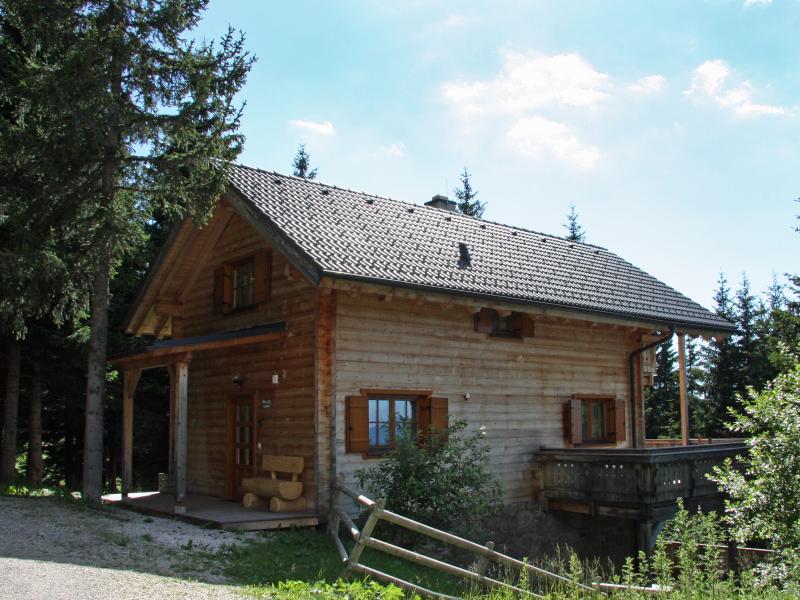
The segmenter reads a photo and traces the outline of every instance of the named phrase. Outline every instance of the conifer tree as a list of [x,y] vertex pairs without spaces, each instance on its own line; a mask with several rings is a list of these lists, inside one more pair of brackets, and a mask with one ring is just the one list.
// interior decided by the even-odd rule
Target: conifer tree
[[[703,383],[704,399],[695,412],[697,429],[705,437],[718,436],[726,431],[724,426],[728,407],[733,402],[739,378],[739,365],[735,347],[731,338],[720,339],[716,338],[707,344],[701,355],[705,372],[705,379]],[[716,314],[733,323],[736,318],[728,284],[723,274],[719,275],[717,291],[714,296]]]
[[301,142],[292,163],[294,169],[293,174],[294,176],[306,179],[312,180],[316,178],[318,171],[316,168],[312,169],[310,167],[310,156],[306,150],[305,144]]
[[585,242],[586,233],[578,221],[578,213],[576,212],[576,208],[574,204],[570,204],[570,211],[567,216],[568,222],[562,226],[567,230],[568,234],[565,238],[568,240],[581,243]]
[[671,342],[659,346],[656,351],[654,383],[647,391],[645,400],[646,414],[646,434],[648,438],[674,438],[680,433],[679,394],[678,374],[676,367],[676,353]]
[[[19,106],[35,120],[36,128],[24,131],[18,174],[29,167],[31,176],[43,182],[26,205],[25,219],[31,231],[64,231],[69,239],[79,241],[79,253],[91,278],[91,307],[84,448],[83,498],[98,500],[102,483],[104,403],[108,325],[109,282],[120,259],[143,238],[143,228],[157,209],[174,218],[188,216],[201,225],[226,186],[225,166],[238,155],[244,138],[237,132],[242,109],[234,104],[234,97],[244,83],[253,61],[244,50],[243,37],[229,29],[218,43],[188,41],[188,34],[197,24],[207,0],[151,2],[144,0],[99,0],[89,3],[72,0],[55,0],[39,11],[23,0],[5,0],[0,7],[0,18],[13,25],[15,51],[23,57],[14,73],[20,98]],[[61,50],[29,61],[30,52],[41,44],[34,38],[40,30],[47,33],[46,41]],[[51,198],[46,195],[48,187],[57,191]]]
[[473,190],[470,179],[471,175],[468,171],[467,167],[465,166],[460,176],[461,187],[453,190],[457,200],[457,210],[463,214],[478,218],[482,217],[486,207],[486,203],[478,200],[478,190]]

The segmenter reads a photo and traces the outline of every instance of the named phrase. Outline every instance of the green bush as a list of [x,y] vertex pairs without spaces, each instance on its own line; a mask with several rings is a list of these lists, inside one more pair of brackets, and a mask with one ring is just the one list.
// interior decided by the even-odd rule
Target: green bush
[[786,582],[800,583],[800,362],[794,355],[792,368],[779,376],[760,393],[750,389],[747,398],[742,399],[743,413],[732,412],[733,421],[728,428],[748,438],[748,451],[737,466],[730,460],[711,477],[730,498],[726,503],[726,518],[737,540],[741,542],[752,540],[760,541],[781,552],[771,571],[763,570],[761,574]]
[[481,520],[500,499],[500,485],[487,468],[489,448],[483,431],[468,433],[466,422],[460,421],[441,431],[416,432],[405,430],[398,436],[395,447],[381,462],[370,468],[358,470],[356,475],[361,485],[376,497],[384,498],[388,509],[431,526],[467,536],[479,533]]

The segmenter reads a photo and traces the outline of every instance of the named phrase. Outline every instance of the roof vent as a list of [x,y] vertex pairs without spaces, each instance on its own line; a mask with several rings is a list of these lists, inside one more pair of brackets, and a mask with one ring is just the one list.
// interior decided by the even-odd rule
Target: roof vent
[[450,200],[444,195],[438,194],[433,196],[431,200],[425,203],[425,206],[427,206],[444,210],[455,212],[457,204],[455,201]]
[[463,243],[459,243],[459,268],[465,268],[471,266],[471,257],[468,248],[467,244],[462,242]]

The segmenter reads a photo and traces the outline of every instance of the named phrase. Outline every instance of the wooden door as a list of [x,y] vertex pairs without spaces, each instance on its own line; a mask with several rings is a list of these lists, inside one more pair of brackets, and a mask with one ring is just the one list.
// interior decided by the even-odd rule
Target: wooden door
[[241,484],[242,478],[253,476],[256,471],[256,435],[257,431],[256,408],[256,394],[248,394],[229,398],[227,410],[226,473],[225,497],[235,501],[242,497]]

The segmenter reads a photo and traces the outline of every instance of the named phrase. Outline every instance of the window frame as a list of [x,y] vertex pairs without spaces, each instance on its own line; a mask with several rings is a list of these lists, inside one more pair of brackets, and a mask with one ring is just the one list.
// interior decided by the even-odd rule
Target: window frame
[[486,334],[490,337],[506,339],[519,340],[535,337],[535,322],[529,314],[517,311],[501,311],[509,313],[502,315],[500,310],[484,307],[474,314],[474,331]]
[[[367,394],[367,409],[368,413],[367,428],[368,442],[367,455],[378,456],[386,454],[396,447],[397,423],[396,401],[409,402],[411,406],[412,416],[411,420],[412,426],[412,435],[416,436],[416,427],[419,421],[418,415],[420,396],[414,396],[380,393]],[[379,402],[388,400],[389,406],[388,419],[385,423],[388,428],[388,439],[386,444],[372,444],[371,426],[375,424],[379,425],[385,422],[380,420],[371,420],[371,402]],[[380,408],[376,407],[376,417],[380,417]]]
[[[230,312],[238,311],[249,308],[257,304],[255,300],[256,296],[255,292],[256,280],[255,256],[250,256],[232,263],[230,263],[231,275],[231,291]],[[249,267],[249,280],[246,287],[247,288],[248,302],[239,304],[240,289],[243,289],[241,285],[237,286],[240,269],[245,267]]]
[[[625,400],[614,394],[573,394],[565,406],[565,412],[564,431],[567,442],[573,446],[583,445],[590,446],[608,446],[627,441],[627,417]],[[584,437],[584,406],[587,407],[588,424],[587,429],[591,436],[593,415],[591,409],[592,405],[602,405],[602,438],[590,438]]]

